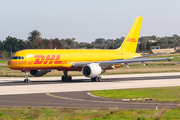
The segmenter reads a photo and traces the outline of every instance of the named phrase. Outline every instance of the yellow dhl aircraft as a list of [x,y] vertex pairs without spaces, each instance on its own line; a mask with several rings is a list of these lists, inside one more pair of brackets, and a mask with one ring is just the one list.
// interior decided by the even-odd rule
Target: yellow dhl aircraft
[[91,50],[87,49],[86,50],[78,49],[58,49],[60,50],[52,49],[32,49],[19,51],[14,54],[10,59],[8,62],[8,67],[15,70],[20,70],[24,72],[25,72],[25,77],[24,82],[29,84],[30,80],[28,78],[28,73],[29,71],[31,75],[35,77],[39,77],[44,75],[51,71],[51,70],[56,69],[60,71],[63,71],[64,75],[63,77],[62,75],[62,81],[71,81],[72,77],[67,75],[68,71],[82,71],[83,75],[87,77],[91,78],[91,81],[101,81],[101,77],[99,75],[107,70],[116,68],[121,67],[124,65],[127,65],[127,63],[138,62],[145,63],[143,62],[152,61],[165,60],[169,60],[169,58],[154,58],[150,59],[146,58],[142,58],[142,56],[136,52],[137,45],[141,27],[143,17],[137,17],[135,21],[128,34],[123,42],[123,43],[118,49],[112,50],[99,50],[95,49]]

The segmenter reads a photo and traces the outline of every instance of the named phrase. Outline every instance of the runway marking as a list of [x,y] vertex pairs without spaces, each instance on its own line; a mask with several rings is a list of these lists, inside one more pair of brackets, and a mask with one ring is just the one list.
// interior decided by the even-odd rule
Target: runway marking
[[[86,101],[86,102],[101,102],[101,103],[125,103],[123,100],[122,102],[115,102],[115,101],[98,101],[98,100],[85,100],[85,99],[75,99],[75,98],[68,98],[68,97],[56,96],[56,95],[53,95],[49,93],[46,93],[46,95],[51,97],[60,98],[60,99],[66,99],[66,100],[75,100],[75,101]],[[156,102],[153,103],[143,103],[142,101],[141,103],[134,103],[134,102],[129,102],[129,103],[133,103],[133,104],[156,104]],[[172,104],[171,102],[170,104],[167,105],[176,105],[176,104]],[[160,103],[161,105],[163,105],[163,103]],[[164,103],[164,104],[167,104],[167,103]],[[127,103],[127,102],[126,102]]]
[[[91,92],[88,92],[87,95],[97,98],[104,98],[106,97],[102,97],[91,94]],[[124,102],[130,102],[132,100],[130,99],[119,99],[122,100]]]
[[102,97],[96,96],[92,94],[90,93],[92,92],[88,92],[87,95],[98,98],[104,98]]
[[109,101],[102,101],[92,100],[78,99],[65,97],[53,95],[49,93],[46,93],[46,95],[57,98],[65,99],[69,100],[82,101],[95,102],[109,103],[121,103],[123,102],[119,102]]
[[[0,102],[9,102],[13,103],[11,102],[18,103],[29,103],[30,105],[30,103],[39,104],[50,104],[59,105],[62,104],[60,105],[70,104],[68,103],[50,103],[42,102],[38,102],[24,101],[16,101],[4,100],[0,100]],[[77,104],[75,105],[82,105],[82,104],[75,103]],[[88,105],[89,104],[85,104],[83,105]],[[5,106],[9,106],[7,105],[2,105]],[[11,106],[13,105],[8,105]],[[77,107],[80,108],[82,107]],[[1,104],[0,106],[2,106]],[[17,106],[16,104],[15,106]],[[43,106],[45,105],[41,105]],[[76,108],[75,106],[74,108]],[[33,105],[31,105],[31,106],[32,106]],[[24,106],[23,105],[23,107],[24,107]]]
[[58,103],[51,103],[41,102],[37,102],[25,101],[16,101],[4,100],[0,100],[2,102],[10,102],[23,103],[35,103],[48,104],[60,104]]
[[[43,102],[37,102],[23,101],[14,101],[4,100],[0,100],[0,102],[9,102],[13,103],[11,102],[18,103],[29,103],[30,104],[30,103],[39,104],[46,104],[46,105],[41,105],[46,107],[47,103],[48,104],[51,105],[51,104],[58,105],[69,105],[69,103],[51,103],[47,102],[49,103]],[[15,106],[13,105],[0,105],[1,106]],[[23,107],[25,106],[14,105],[19,107]],[[77,104],[76,102],[76,105],[80,105],[82,104]],[[78,107],[76,108],[80,108],[82,107]],[[38,105],[34,106],[37,107],[37,106]],[[89,104],[84,104],[87,105]],[[31,106],[33,105],[30,105],[30,107]],[[77,107],[72,107],[75,108]],[[51,107],[50,105],[49,107]],[[57,105],[56,107],[58,107]],[[68,108],[67,106],[66,108]],[[47,107],[48,107],[49,106],[47,106]],[[63,108],[64,108],[64,107],[63,106]]]

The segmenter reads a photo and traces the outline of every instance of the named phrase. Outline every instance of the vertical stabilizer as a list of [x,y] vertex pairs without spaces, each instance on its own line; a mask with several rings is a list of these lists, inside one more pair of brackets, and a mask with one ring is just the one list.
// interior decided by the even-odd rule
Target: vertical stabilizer
[[138,40],[140,32],[142,22],[143,18],[144,17],[137,17],[128,34],[122,44],[120,48],[119,48],[116,50],[131,52],[135,53],[136,51]]

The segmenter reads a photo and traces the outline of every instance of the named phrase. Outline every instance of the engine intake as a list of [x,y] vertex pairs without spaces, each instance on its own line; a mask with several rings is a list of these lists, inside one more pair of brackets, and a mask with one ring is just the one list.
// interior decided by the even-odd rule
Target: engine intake
[[91,63],[89,64],[88,64],[84,66],[83,65],[82,72],[85,77],[87,77],[92,78],[97,76],[104,72],[104,70],[102,70],[102,69],[99,65],[99,63]]
[[52,70],[30,70],[30,74],[35,77],[40,77],[46,74]]

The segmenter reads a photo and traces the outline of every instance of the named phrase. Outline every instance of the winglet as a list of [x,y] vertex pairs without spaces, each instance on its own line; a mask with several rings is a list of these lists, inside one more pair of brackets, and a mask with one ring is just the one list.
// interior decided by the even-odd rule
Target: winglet
[[124,41],[123,42],[123,43],[120,48],[119,48],[116,50],[131,52],[135,53],[136,51],[138,41],[141,27],[142,22],[143,18],[144,17],[137,17],[129,32],[126,37]]

